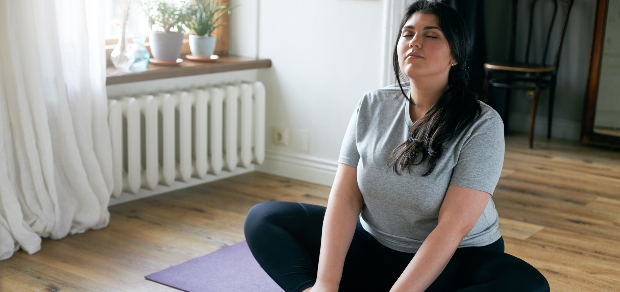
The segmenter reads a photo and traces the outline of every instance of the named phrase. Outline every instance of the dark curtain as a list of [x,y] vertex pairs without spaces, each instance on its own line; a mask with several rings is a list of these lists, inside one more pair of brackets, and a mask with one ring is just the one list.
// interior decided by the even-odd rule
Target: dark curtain
[[483,65],[486,61],[485,19],[484,10],[484,0],[444,0],[443,2],[449,5],[453,8],[458,11],[465,21],[468,27],[470,36],[470,58],[468,64],[470,77],[468,87],[471,90],[475,91],[480,97],[482,94],[484,79],[484,69]]

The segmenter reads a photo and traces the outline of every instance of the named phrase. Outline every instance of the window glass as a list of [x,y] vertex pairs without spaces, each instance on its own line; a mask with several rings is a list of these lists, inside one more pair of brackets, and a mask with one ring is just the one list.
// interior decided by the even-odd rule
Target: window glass
[[[126,35],[129,39],[135,33],[140,33],[148,35],[150,31],[150,27],[148,25],[148,20],[142,8],[139,4],[140,0],[106,0],[106,17],[107,21],[106,26],[106,39],[111,40],[109,39],[115,40],[119,38],[121,31],[121,25],[123,14],[123,7],[125,3],[130,2],[129,17],[127,21]],[[180,0],[171,0],[173,1],[180,2]]]

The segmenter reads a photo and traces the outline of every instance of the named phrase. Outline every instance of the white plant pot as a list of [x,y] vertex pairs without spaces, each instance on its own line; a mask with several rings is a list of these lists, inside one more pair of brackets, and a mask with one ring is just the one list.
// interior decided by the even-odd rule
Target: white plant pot
[[216,41],[216,36],[213,35],[209,36],[189,35],[189,43],[191,52],[193,57],[209,58],[214,52]]
[[154,31],[151,32],[149,41],[152,55],[153,55],[153,58],[159,61],[167,61],[171,62],[176,61],[179,57],[181,52],[183,40],[183,33],[177,32],[158,32]]

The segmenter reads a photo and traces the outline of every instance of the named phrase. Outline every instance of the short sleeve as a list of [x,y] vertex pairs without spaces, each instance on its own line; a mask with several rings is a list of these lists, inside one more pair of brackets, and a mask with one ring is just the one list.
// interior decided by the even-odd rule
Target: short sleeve
[[475,122],[466,141],[462,145],[458,158],[457,163],[453,171],[450,184],[474,189],[486,192],[493,195],[495,189],[502,171],[505,149],[504,130],[503,122],[497,113],[492,111]]
[[350,120],[342,143],[339,157],[338,162],[344,164],[354,167],[357,167],[360,157],[360,155],[357,146],[357,141],[356,137],[358,117],[359,111],[359,103],[358,106],[354,112]]

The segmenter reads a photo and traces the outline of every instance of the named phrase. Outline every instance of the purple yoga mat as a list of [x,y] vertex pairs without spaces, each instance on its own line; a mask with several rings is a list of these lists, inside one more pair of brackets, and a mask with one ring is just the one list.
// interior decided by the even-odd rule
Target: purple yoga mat
[[244,291],[267,292],[283,291],[264,271],[255,260],[248,247],[247,242],[243,242],[223,248],[212,253],[188,261],[183,263],[146,276],[145,278],[152,281],[185,291],[222,292],[233,292]]

